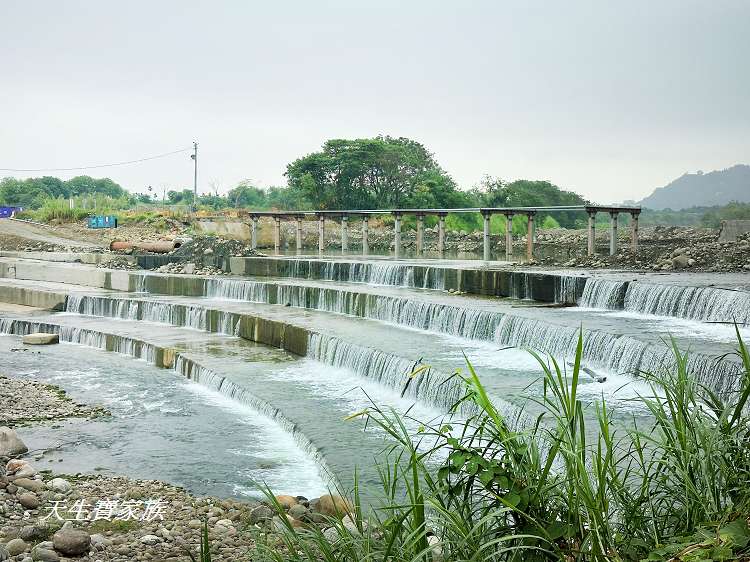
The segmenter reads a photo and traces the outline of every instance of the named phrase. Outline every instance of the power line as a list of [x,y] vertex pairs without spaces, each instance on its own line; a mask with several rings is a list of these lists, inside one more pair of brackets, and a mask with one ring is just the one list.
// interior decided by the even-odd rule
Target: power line
[[45,172],[66,171],[85,170],[120,166],[138,163],[161,158],[188,151],[194,149],[192,147],[185,148],[162,154],[151,156],[129,161],[119,162],[106,164],[85,166],[78,167],[60,168],[23,169],[11,168],[0,168],[0,171],[13,172]]

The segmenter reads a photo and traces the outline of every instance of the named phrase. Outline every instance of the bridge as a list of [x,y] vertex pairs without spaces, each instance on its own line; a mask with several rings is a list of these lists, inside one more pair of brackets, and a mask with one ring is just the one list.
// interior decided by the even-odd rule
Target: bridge
[[588,215],[588,255],[595,254],[595,220],[598,213],[608,213],[610,217],[609,238],[610,243],[609,254],[616,255],[618,247],[618,214],[627,212],[631,217],[631,248],[636,253],[638,246],[638,220],[642,207],[630,206],[574,205],[568,206],[510,207],[484,207],[441,209],[387,209],[308,211],[250,211],[247,215],[252,219],[251,236],[251,246],[257,249],[257,230],[259,217],[271,217],[274,222],[274,249],[279,252],[281,244],[281,220],[296,220],[296,249],[302,251],[302,220],[309,216],[318,219],[318,248],[321,253],[326,250],[325,229],[326,220],[336,220],[340,222],[342,251],[348,251],[349,219],[353,217],[361,220],[362,246],[362,255],[369,255],[368,239],[369,217],[375,215],[389,215],[394,217],[394,254],[397,259],[401,254],[401,235],[402,217],[406,215],[415,216],[417,221],[416,248],[417,255],[422,255],[424,250],[424,218],[435,215],[438,219],[438,254],[443,259],[445,250],[445,217],[450,213],[479,213],[483,218],[483,260],[490,261],[490,220],[493,215],[503,215],[507,218],[505,237],[506,259],[512,260],[512,220],[515,215],[525,215],[527,219],[526,256],[529,261],[533,260],[535,224],[535,215],[541,212],[550,213],[568,211],[579,211]]

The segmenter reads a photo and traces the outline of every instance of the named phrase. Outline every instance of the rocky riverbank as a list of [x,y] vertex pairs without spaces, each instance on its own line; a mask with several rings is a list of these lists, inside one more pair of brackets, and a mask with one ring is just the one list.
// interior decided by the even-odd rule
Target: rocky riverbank
[[[63,390],[56,386],[34,381],[22,380],[10,378],[0,375],[0,425],[10,425],[19,426],[35,422],[56,420],[75,417],[79,418],[84,417],[91,418],[109,414],[106,410],[99,406],[89,406],[74,402]],[[24,351],[29,354],[33,351]]]
[[4,427],[0,427],[0,562],[66,562],[129,562],[137,560],[188,562],[198,555],[203,528],[207,529],[213,560],[232,561],[250,559],[257,540],[283,548],[276,535],[289,527],[329,527],[334,518],[344,518],[345,525],[355,525],[347,516],[352,507],[339,496],[324,496],[310,500],[301,496],[277,496],[273,502],[241,501],[211,497],[196,497],[180,487],[154,480],[136,480],[120,476],[59,474],[35,465],[38,452],[32,456],[14,428],[24,424],[52,421],[70,417],[102,415],[103,409],[74,403],[59,388],[38,382],[2,377],[0,381],[0,397]]

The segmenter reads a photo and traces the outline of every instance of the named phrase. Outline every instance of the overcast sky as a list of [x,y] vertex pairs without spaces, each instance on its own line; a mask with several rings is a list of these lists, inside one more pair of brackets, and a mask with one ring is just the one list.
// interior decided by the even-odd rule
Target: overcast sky
[[[283,184],[286,164],[317,149],[327,139],[387,135],[408,137],[424,143],[462,187],[469,188],[487,174],[508,179],[546,179],[601,203],[640,198],[687,171],[719,169],[750,161],[750,1],[543,1],[283,1],[16,1],[0,0],[0,168],[58,168],[115,162],[168,152],[199,142],[199,191],[213,183],[225,191],[244,178],[263,186]],[[192,187],[192,165],[186,153],[140,165],[89,171],[90,176],[109,176],[131,190]],[[31,176],[43,174],[0,172],[0,176]],[[83,172],[50,172],[64,178]]]

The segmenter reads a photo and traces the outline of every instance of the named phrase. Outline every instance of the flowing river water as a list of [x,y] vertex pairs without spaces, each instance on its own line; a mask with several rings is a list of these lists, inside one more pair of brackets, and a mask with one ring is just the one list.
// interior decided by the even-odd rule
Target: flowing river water
[[[15,290],[63,295],[64,312],[5,313],[0,321],[0,346],[18,347],[17,335],[39,331],[57,331],[64,343],[35,352],[8,353],[8,364],[17,374],[56,383],[82,401],[103,403],[112,413],[112,418],[22,429],[22,435],[33,448],[53,449],[45,455],[71,473],[98,469],[173,482],[196,492],[227,496],[258,496],[263,482],[275,490],[311,496],[339,483],[350,487],[355,468],[368,495],[379,486],[374,458],[388,443],[382,431],[349,416],[374,404],[408,415],[418,423],[440,420],[464,392],[453,373],[470,359],[498,407],[514,425],[522,427],[536,410],[529,397],[541,393],[539,363],[526,349],[555,356],[564,364],[571,359],[581,327],[584,331],[583,362],[593,375],[584,380],[578,394],[588,406],[604,398],[622,420],[648,415],[632,398],[651,391],[641,374],[673,365],[669,339],[690,352],[689,369],[696,378],[720,394],[734,391],[740,366],[733,354],[736,328],[726,321],[750,322],[750,295],[744,290],[628,280],[624,278],[558,276],[554,301],[578,305],[551,307],[531,300],[531,281],[519,274],[508,299],[446,293],[447,271],[439,267],[373,261],[351,262],[287,259],[274,277],[205,277],[130,273],[132,293],[105,289],[88,280],[60,283],[48,272],[0,281]],[[416,364],[430,367],[402,391]],[[174,355],[167,369],[158,367],[165,349]],[[275,347],[248,340],[279,342]]]

